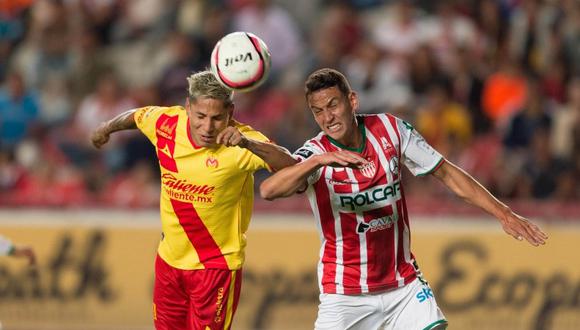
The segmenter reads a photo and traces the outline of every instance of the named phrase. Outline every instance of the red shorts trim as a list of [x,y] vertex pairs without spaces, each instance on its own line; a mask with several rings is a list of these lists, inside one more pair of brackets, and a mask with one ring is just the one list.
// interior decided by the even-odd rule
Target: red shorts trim
[[230,329],[239,300],[242,278],[242,270],[207,269],[197,270],[180,270],[169,265],[158,255],[155,262],[155,279],[153,301],[153,317],[156,330],[205,330]]

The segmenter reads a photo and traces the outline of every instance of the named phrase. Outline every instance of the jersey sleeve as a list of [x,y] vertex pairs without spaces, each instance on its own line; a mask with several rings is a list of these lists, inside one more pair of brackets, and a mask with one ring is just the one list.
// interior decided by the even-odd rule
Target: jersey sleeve
[[423,176],[431,173],[438,168],[444,159],[442,155],[425,141],[425,140],[412,125],[398,118],[397,119],[397,127],[401,137],[401,145],[400,145],[403,162],[413,175],[418,176]]
[[157,119],[164,113],[166,108],[162,107],[154,106],[150,106],[137,109],[134,114],[134,119],[138,129],[151,141],[155,144],[155,138],[156,134],[155,132]]
[[7,238],[2,236],[0,236],[0,255],[2,255],[2,256],[10,254],[12,252],[13,246],[12,242]]
[[[324,150],[323,150],[315,144],[308,140],[304,145],[295,151],[292,155],[294,158],[300,162],[304,161],[314,155],[319,155],[324,153]],[[323,170],[323,166],[310,175],[307,179],[308,184],[311,185],[320,179]]]
[[[254,172],[260,169],[266,169],[271,172],[272,170],[270,166],[261,158],[253,153],[249,150],[244,148],[240,148],[241,155],[239,157],[239,164],[241,169],[244,170]],[[271,143],[271,142],[266,136],[259,132],[246,125],[239,125],[238,128],[242,134],[246,137],[260,142],[264,142]]]

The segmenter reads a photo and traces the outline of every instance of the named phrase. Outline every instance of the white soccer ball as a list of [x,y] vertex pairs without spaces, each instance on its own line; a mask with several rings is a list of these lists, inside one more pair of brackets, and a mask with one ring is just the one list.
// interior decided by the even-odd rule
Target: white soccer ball
[[220,83],[229,88],[238,91],[246,92],[256,88],[264,82],[268,76],[271,64],[271,56],[265,43],[258,37],[252,33],[244,32],[234,32],[225,36],[216,43],[212,52],[211,59],[211,68],[213,73]]

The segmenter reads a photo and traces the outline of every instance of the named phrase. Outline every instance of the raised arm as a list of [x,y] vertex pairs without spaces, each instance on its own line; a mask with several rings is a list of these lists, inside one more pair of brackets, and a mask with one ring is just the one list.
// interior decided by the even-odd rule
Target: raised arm
[[548,237],[541,229],[527,219],[515,213],[506,205],[496,198],[486,189],[470,175],[449,161],[445,161],[433,174],[457,195],[469,203],[479,207],[497,218],[500,222],[505,232],[510,235],[519,240],[525,239],[534,246],[543,245]]
[[236,146],[247,149],[262,159],[275,171],[292,165],[297,162],[286,149],[273,143],[263,142],[248,138],[241,133],[236,127],[231,126],[219,133],[215,141],[219,144],[222,144],[229,147]]
[[256,155],[262,159],[275,171],[285,168],[294,164],[297,162],[290,154],[287,149],[272,143],[263,142],[247,138],[244,137],[239,145],[240,147],[245,148],[249,150]]
[[262,198],[269,200],[290,196],[299,191],[304,191],[307,186],[307,178],[321,167],[327,165],[338,167],[345,167],[349,166],[354,167],[359,166],[368,162],[358,155],[348,151],[342,150],[341,151],[326,153],[312,156],[304,161],[295,165],[283,169],[266,179],[260,186],[260,193]]
[[96,148],[99,148],[103,145],[109,141],[110,134],[118,131],[137,128],[134,118],[134,114],[137,109],[132,109],[120,114],[112,119],[108,121],[102,123],[92,132],[91,137],[91,141]]

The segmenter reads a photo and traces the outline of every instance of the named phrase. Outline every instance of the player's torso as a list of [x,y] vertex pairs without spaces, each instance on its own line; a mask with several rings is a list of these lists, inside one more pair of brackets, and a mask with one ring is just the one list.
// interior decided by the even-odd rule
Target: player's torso
[[[365,145],[358,154],[367,160],[368,164],[360,168],[349,168],[328,166],[323,168],[321,177],[316,186],[326,185],[333,212],[345,216],[362,216],[365,220],[360,229],[375,231],[386,226],[396,220],[397,215],[396,204],[402,200],[399,142],[395,133],[391,137],[377,122],[377,117],[365,117]],[[340,149],[327,139],[323,139],[320,143],[326,151],[335,151]],[[368,228],[364,223],[369,224]]]
[[[324,292],[355,293],[380,290],[389,287],[398,286],[398,281],[406,275],[397,272],[410,273],[411,269],[402,270],[400,264],[411,257],[404,237],[409,237],[401,180],[400,143],[395,126],[382,122],[378,116],[364,117],[365,135],[364,149],[358,153],[369,162],[363,168],[348,168],[324,167],[319,180],[308,191],[310,201],[317,209],[323,247],[321,265],[323,273],[322,284]],[[318,143],[327,151],[335,151],[339,148],[323,137]],[[330,210],[320,210],[327,199]],[[384,120],[389,120],[385,115]]]
[[156,145],[161,171],[161,215],[164,238],[160,245],[159,252],[169,264],[175,267],[187,269],[208,267],[236,269],[241,266],[245,241],[243,235],[248,226],[249,214],[245,214],[248,205],[252,203],[253,175],[249,172],[240,170],[238,164],[239,148],[234,147],[230,148],[222,146],[214,149],[197,147],[190,137],[189,123],[185,114],[178,115],[162,115],[157,122],[156,132],[157,138]]

